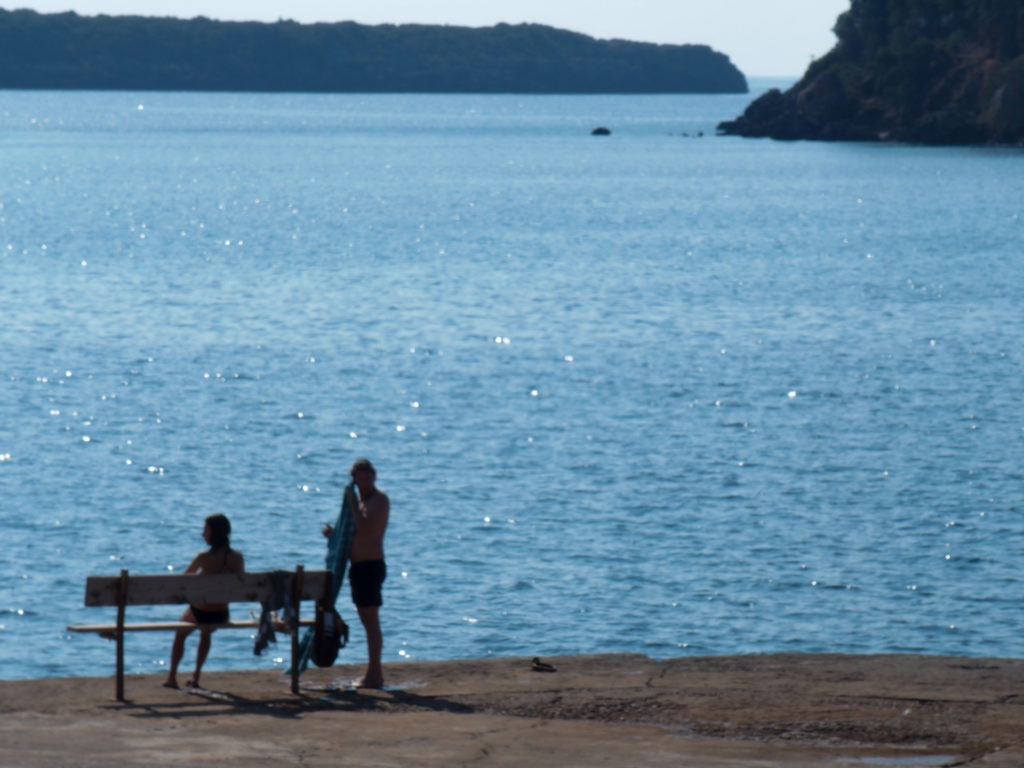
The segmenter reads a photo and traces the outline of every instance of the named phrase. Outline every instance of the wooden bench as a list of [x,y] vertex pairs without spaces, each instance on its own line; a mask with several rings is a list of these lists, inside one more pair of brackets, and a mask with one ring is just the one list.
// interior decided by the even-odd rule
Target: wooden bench
[[[116,624],[70,625],[68,631],[87,633],[98,633],[116,640],[116,699],[124,702],[124,637],[126,632],[173,630],[197,627],[189,622],[173,621],[125,624],[125,610],[127,605],[210,604],[248,602],[261,603],[283,588],[291,595],[298,626],[311,626],[315,620],[300,618],[299,613],[302,600],[317,600],[330,595],[332,572],[326,570],[306,571],[301,564],[293,571],[249,572],[205,575],[159,574],[129,575],[127,570],[122,570],[119,576],[87,576],[85,606],[112,606],[117,608]],[[291,691],[298,694],[299,656],[298,631],[291,633]],[[260,625],[256,618],[211,625],[217,629],[256,629]],[[279,622],[274,629],[283,629]]]

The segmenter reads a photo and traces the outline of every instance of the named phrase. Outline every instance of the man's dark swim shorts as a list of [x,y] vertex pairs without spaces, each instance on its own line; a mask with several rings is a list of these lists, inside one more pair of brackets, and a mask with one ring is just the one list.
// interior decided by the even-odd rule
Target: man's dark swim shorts
[[349,572],[349,578],[353,603],[358,607],[378,607],[382,605],[381,587],[386,577],[386,566],[384,560],[375,560],[352,563]]

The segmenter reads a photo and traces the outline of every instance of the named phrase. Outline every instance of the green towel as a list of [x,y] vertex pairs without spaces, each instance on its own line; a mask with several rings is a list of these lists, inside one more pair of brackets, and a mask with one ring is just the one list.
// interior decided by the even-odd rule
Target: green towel
[[[325,561],[326,569],[332,572],[332,585],[331,606],[335,603],[343,581],[350,551],[353,527],[352,513],[348,500],[348,493],[343,493],[341,508],[336,522],[327,543],[327,552]],[[314,628],[307,627],[299,646],[299,673],[308,667],[312,644]],[[354,495],[356,491],[355,483],[351,483],[347,488],[351,488]],[[292,673],[290,667],[286,673]]]

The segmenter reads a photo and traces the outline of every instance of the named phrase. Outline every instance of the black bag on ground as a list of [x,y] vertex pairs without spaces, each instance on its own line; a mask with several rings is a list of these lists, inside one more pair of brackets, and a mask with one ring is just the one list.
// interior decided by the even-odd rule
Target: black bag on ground
[[347,644],[349,629],[334,606],[318,601],[316,608],[316,616],[310,658],[317,667],[329,667],[333,665],[339,650]]

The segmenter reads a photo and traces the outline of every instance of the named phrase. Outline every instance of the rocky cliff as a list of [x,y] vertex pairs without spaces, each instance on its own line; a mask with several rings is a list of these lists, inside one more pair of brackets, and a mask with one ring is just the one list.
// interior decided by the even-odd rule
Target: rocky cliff
[[719,124],[719,133],[780,139],[849,140],[889,140],[933,144],[1024,144],[1024,3],[1019,0],[852,0],[850,9],[839,17],[834,30],[839,41],[830,53],[812,64],[799,82],[785,93],[773,89],[751,103],[740,118]]

